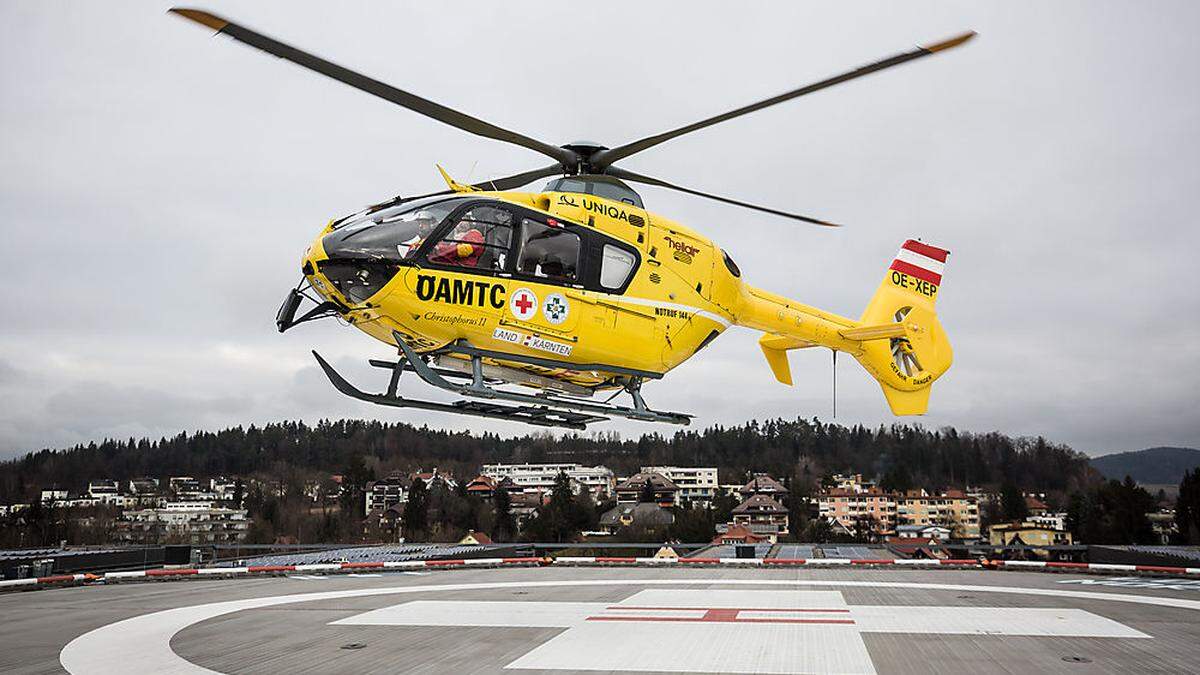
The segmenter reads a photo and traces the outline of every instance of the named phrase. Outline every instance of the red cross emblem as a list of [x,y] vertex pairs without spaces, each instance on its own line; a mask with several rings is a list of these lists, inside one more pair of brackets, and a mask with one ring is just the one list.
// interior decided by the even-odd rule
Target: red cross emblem
[[520,288],[513,295],[510,304],[510,309],[515,317],[519,319],[526,320],[530,318],[537,312],[538,302],[537,296],[533,292],[526,288]]

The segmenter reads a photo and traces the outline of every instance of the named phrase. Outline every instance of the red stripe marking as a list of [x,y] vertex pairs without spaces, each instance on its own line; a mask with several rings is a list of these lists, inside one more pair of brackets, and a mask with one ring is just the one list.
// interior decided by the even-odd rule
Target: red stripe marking
[[438,560],[434,561],[425,561],[425,565],[428,567],[447,566],[462,565],[466,564],[464,560]]
[[519,557],[517,558],[502,558],[501,562],[505,564],[535,563],[543,562],[541,558],[533,557]]
[[670,611],[678,610],[705,611],[711,612],[718,609],[736,612],[799,612],[822,613],[850,613],[849,608],[829,609],[803,608],[715,608],[693,607],[669,607],[613,605],[605,609],[612,610]]
[[636,562],[636,558],[632,557],[598,557],[594,559],[597,562],[624,563],[631,563]]
[[385,567],[384,562],[346,562],[341,564],[341,569],[376,569]]
[[930,282],[936,286],[941,284],[941,275],[898,259],[891,264],[890,269]]
[[1187,568],[1168,566],[1137,565],[1135,570],[1140,571],[1163,572],[1182,574],[1187,574]]
[[1080,568],[1084,569],[1088,568],[1088,563],[1066,562],[1047,562],[1045,566],[1047,567],[1068,568]]
[[198,574],[198,570],[194,569],[155,569],[145,571],[146,576],[163,576],[186,575],[193,575]]
[[850,562],[855,565],[888,565],[896,563],[894,559],[852,559]]
[[902,248],[909,250],[944,263],[949,251],[911,239],[904,242]]
[[794,559],[768,558],[763,560],[763,564],[786,565],[802,565],[807,563],[807,559]]
[[295,571],[295,565],[265,565],[263,566],[252,566],[247,568],[248,573],[272,572]]
[[677,622],[740,623],[807,624],[847,624],[852,625],[856,622],[851,619],[823,619],[771,618],[736,618],[736,610],[731,618],[721,610],[710,610],[702,617],[636,617],[608,616],[588,617],[587,621],[619,621],[642,622]]

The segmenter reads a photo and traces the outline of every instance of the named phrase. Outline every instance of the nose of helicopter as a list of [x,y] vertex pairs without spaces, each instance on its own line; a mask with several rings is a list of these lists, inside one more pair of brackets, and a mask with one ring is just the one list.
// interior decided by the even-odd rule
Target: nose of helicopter
[[[316,290],[328,299],[350,306],[363,303],[377,293],[395,276],[399,269],[399,257],[394,247],[390,247],[391,255],[376,242],[371,242],[364,231],[325,230],[304,254],[301,263],[302,271]],[[354,237],[355,232],[363,232],[361,238]]]

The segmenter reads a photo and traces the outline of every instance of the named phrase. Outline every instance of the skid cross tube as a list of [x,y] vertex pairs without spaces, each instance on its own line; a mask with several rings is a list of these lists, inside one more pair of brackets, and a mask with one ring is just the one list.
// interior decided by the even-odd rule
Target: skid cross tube
[[[494,388],[483,383],[482,372],[482,353],[470,354],[473,376],[471,385],[458,385],[448,381],[425,363],[398,333],[392,332],[403,358],[413,367],[417,375],[431,385],[462,395],[536,405],[541,405],[599,415],[613,415],[637,420],[688,425],[692,416],[686,414],[651,410],[645,403],[640,394],[640,378],[633,378],[625,388],[634,400],[634,408],[606,404],[597,404],[578,398],[545,392],[534,395],[506,391]],[[466,351],[459,347],[459,351]]]
[[[529,394],[499,389],[491,385],[504,382],[484,376],[483,358],[499,358],[518,363],[524,362],[526,357],[477,350],[463,343],[437,352],[469,356],[471,366],[469,374],[432,366],[426,360],[427,356],[418,354],[400,334],[393,332],[399,354],[396,361],[369,360],[370,365],[391,370],[385,393],[367,393],[352,385],[314,350],[314,356],[330,381],[339,392],[356,399],[385,406],[449,412],[489,418],[523,422],[534,425],[584,430],[589,423],[608,420],[612,416],[643,421],[689,425],[691,418],[688,414],[653,410],[647,406],[640,392],[643,377],[631,376],[617,393],[628,393],[633,400],[633,407],[594,402],[584,399],[548,392]],[[402,397],[398,392],[400,379],[405,371],[412,371],[424,382],[444,391],[478,400],[463,400],[447,403]]]

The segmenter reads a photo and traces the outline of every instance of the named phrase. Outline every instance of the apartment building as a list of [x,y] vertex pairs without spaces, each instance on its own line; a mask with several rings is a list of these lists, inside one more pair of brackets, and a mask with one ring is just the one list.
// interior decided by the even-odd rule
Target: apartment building
[[195,545],[237,543],[245,537],[249,524],[246,510],[219,507],[210,501],[185,501],[181,502],[167,502],[163,507],[125,511],[117,525],[117,536],[122,542],[132,544],[187,543]]
[[639,468],[642,474],[656,473],[666,478],[676,486],[675,505],[681,505],[688,501],[698,507],[707,507],[717,495],[718,487],[718,469],[713,467],[647,466]]
[[586,488],[597,498],[610,496],[613,492],[616,484],[615,476],[612,471],[605,466],[585,467],[573,463],[567,464],[489,464],[482,467],[479,473],[500,482],[507,478],[515,489],[523,492],[534,491],[547,492],[552,489],[559,474],[566,473],[571,480],[576,493]]

